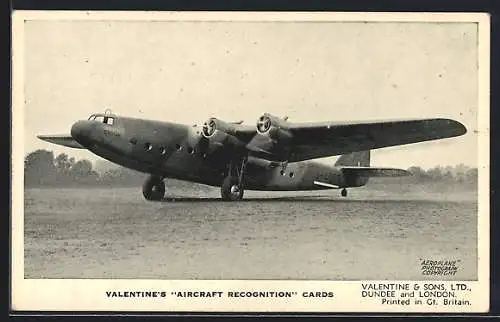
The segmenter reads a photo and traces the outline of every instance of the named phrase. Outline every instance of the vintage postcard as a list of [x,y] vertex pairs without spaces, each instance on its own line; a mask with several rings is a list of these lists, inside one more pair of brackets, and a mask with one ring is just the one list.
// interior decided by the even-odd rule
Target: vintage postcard
[[488,312],[489,304],[489,15],[479,13],[131,12],[19,11],[13,12],[12,201],[12,309],[20,311],[311,312]]

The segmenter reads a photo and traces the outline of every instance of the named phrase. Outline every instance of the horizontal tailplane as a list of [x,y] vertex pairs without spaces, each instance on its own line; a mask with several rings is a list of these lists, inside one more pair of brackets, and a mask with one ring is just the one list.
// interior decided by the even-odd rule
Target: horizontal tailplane
[[355,176],[367,178],[374,177],[395,177],[410,176],[411,174],[409,171],[401,169],[393,168],[368,167],[359,167],[342,166],[340,169],[344,175],[351,176]]

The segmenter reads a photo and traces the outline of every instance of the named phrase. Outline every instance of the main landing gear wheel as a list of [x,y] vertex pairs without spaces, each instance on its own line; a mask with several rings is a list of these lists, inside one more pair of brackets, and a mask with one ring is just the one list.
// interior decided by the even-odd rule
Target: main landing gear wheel
[[221,186],[221,194],[222,200],[227,201],[235,201],[243,199],[244,189],[239,185],[239,181],[238,177],[231,176],[225,178]]
[[231,161],[228,165],[228,170],[227,175],[221,185],[221,194],[222,200],[227,201],[235,201],[243,199],[244,187],[244,177],[246,170],[247,160],[248,160],[247,156],[243,156],[242,158],[238,158]]
[[341,196],[343,197],[347,197],[347,189],[345,188],[344,187],[341,191]]
[[165,194],[165,184],[162,178],[158,177],[150,176],[145,182],[143,185],[143,194],[145,198],[145,199],[153,201],[159,201],[163,199]]

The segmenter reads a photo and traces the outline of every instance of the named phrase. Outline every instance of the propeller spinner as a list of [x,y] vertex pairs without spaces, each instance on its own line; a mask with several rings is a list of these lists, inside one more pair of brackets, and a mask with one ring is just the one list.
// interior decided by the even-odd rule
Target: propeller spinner
[[216,129],[216,124],[215,120],[211,119],[203,123],[202,132],[205,137],[210,137],[215,133]]
[[267,116],[266,117],[265,115],[260,117],[257,123],[257,129],[259,133],[266,133],[270,128],[272,124],[272,123],[271,119]]

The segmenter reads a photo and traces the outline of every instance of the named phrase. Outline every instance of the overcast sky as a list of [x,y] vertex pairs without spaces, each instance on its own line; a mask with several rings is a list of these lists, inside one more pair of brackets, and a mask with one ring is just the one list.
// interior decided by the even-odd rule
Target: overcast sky
[[69,133],[71,125],[77,120],[87,118],[90,114],[110,108],[117,114],[191,124],[200,123],[212,116],[228,121],[244,120],[247,124],[254,124],[259,115],[266,112],[279,116],[289,116],[289,121],[334,121],[405,118],[440,117],[452,118],[465,124],[469,132],[465,136],[426,143],[376,150],[372,154],[372,165],[404,167],[465,164],[477,167],[477,141],[478,77],[477,24],[461,23],[251,22],[158,22],[124,21],[29,21],[25,25],[25,153],[41,148],[69,154],[78,158],[99,159],[90,152],[61,147],[38,140],[35,135]]

